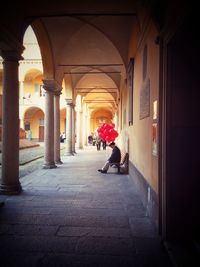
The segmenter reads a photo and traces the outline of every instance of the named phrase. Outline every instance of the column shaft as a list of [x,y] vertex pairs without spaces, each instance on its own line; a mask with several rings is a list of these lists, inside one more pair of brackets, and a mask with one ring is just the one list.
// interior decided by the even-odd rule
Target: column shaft
[[83,138],[82,135],[82,111],[79,111],[78,109],[77,114],[77,123],[76,121],[77,125],[77,147],[78,149],[82,149],[83,148],[82,139]]
[[0,188],[0,192],[6,194],[18,194],[21,190],[21,186],[19,180],[19,94],[18,71],[18,59],[13,60],[5,59],[3,63],[3,84],[2,123],[2,134],[3,132],[2,141],[2,178]]
[[55,163],[58,164],[62,164],[62,162],[60,158],[60,92],[56,92],[54,96],[54,155]]
[[[54,92],[50,90],[46,90],[45,99],[45,120],[44,137],[45,147],[44,164],[43,168],[48,169],[52,168],[56,168],[56,166],[54,160]],[[44,88],[47,89],[49,88],[45,86]]]
[[72,100],[70,99],[66,99],[67,104],[66,109],[66,150],[65,155],[73,155],[72,148]]
[[76,142],[75,137],[75,116],[74,103],[72,106],[72,152],[75,153],[76,153],[75,148],[75,140]]

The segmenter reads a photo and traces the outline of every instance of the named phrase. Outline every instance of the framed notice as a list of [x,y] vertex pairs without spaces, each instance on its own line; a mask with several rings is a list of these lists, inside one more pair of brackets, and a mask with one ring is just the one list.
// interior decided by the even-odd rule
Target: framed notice
[[145,82],[144,82],[142,87],[140,91],[140,119],[143,119],[150,116],[150,79],[149,79]]

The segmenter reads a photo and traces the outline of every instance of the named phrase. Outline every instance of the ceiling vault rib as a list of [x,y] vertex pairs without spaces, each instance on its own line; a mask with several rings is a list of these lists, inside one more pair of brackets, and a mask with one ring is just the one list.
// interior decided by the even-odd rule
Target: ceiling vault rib
[[98,90],[100,89],[103,90],[101,89],[105,90],[110,89],[114,90],[118,90],[118,88],[112,87],[76,87],[75,90],[83,90],[81,89],[86,90],[92,90],[97,89]]
[[85,102],[88,103],[86,102],[99,103],[114,103],[117,101],[113,100],[84,100],[84,102]]
[[64,72],[64,74],[106,74],[104,73],[113,74],[119,74],[122,72],[112,71],[103,71],[101,72]]
[[123,66],[123,64],[121,63],[116,63],[100,64],[92,64],[88,63],[90,64],[58,64],[59,67],[63,67],[67,66],[74,67],[88,67],[92,66],[90,67],[107,66]]
[[100,94],[98,93],[108,94],[112,94],[110,93],[114,94],[117,94],[117,92],[99,92],[95,91],[97,92],[89,91],[80,91],[78,92],[87,93],[93,93]]
[[53,14],[42,14],[42,13],[38,15],[33,15],[27,16],[24,18],[29,19],[46,18],[64,17],[74,17],[97,16],[120,16],[118,17],[125,16],[133,16],[133,17],[137,16],[137,14],[136,12],[132,12],[112,13],[106,13],[102,12],[96,13],[90,12],[92,13],[56,13],[56,12]]

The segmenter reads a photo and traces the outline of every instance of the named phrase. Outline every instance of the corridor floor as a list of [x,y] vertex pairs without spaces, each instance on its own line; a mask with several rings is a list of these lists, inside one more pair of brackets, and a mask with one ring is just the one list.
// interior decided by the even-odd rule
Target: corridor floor
[[62,156],[63,164],[54,169],[45,170],[41,168],[20,178],[23,190],[20,195],[12,196],[6,196],[0,195],[0,201],[4,201],[4,205],[0,209],[0,266],[5,267],[36,267],[50,266],[65,267],[142,267],[146,266],[161,267],[171,267],[167,255],[162,249],[159,238],[145,211],[133,182],[128,175],[117,174],[115,169],[110,168],[108,174],[102,174],[97,171],[105,161],[111,152],[110,147],[105,151],[96,151],[96,148],[91,146],[77,152],[75,156]]

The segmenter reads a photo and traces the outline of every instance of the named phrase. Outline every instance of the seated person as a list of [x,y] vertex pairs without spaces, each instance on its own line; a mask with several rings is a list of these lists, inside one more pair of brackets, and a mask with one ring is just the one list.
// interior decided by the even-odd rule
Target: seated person
[[112,153],[111,155],[106,162],[102,168],[102,169],[97,170],[102,173],[107,173],[108,170],[110,165],[112,165],[114,163],[120,163],[121,159],[121,153],[120,149],[116,146],[115,142],[111,142],[109,145],[112,149]]

